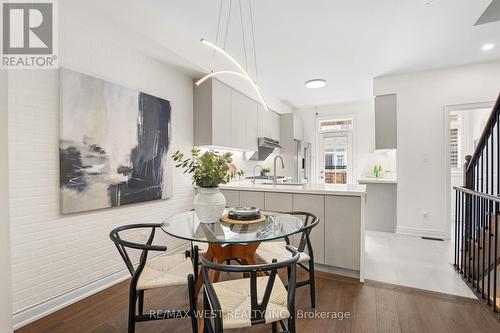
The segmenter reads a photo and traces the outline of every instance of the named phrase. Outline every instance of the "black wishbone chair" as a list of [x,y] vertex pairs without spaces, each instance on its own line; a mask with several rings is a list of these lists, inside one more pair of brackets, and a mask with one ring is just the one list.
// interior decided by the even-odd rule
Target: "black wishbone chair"
[[[297,265],[308,272],[309,278],[304,281],[298,281],[295,288],[297,288],[309,285],[310,291],[311,307],[315,308],[316,299],[315,294],[315,281],[314,258],[313,247],[310,238],[310,234],[312,230],[320,221],[316,215],[306,212],[297,212],[283,213],[296,216],[303,220],[303,226],[299,232],[301,233],[300,241],[297,250],[300,255]],[[267,263],[271,263],[273,259],[283,260],[290,257],[290,253],[285,248],[290,245],[290,240],[286,236],[284,241],[272,242],[264,242],[260,244],[256,251],[256,257],[262,262]],[[307,249],[307,253],[303,252]]]
[[[135,323],[144,321],[177,318],[190,317],[192,326],[192,331],[196,333],[198,330],[197,326],[194,278],[194,266],[197,270],[197,264],[192,262],[189,258],[189,252],[173,255],[164,255],[148,258],[149,251],[166,252],[167,246],[152,245],[155,234],[155,230],[161,226],[160,224],[135,224],[133,225],[127,225],[116,228],[110,232],[110,238],[114,243],[126,265],[132,277],[130,282],[129,301],[128,330],[129,333],[135,332]],[[189,310],[165,312],[158,316],[144,315],[144,291],[158,288],[180,286],[188,286],[190,307]],[[132,242],[124,240],[120,237],[120,232],[143,228],[152,229],[146,244]],[[135,268],[127,252],[127,248],[141,251],[140,259],[138,264]]]
[[[279,262],[275,259],[272,263],[260,265],[228,265],[213,263],[202,256],[202,272],[204,280],[204,321],[205,332],[212,333],[219,333],[226,329],[245,328],[260,324],[272,324],[272,332],[277,332],[279,322],[283,332],[295,333],[295,298],[296,264],[299,259],[299,253],[288,245],[287,250],[291,252],[291,257]],[[211,281],[209,270],[237,273],[250,273],[250,277],[213,283]],[[289,272],[288,283],[290,287],[286,289],[277,273],[280,268],[287,268]],[[258,277],[258,273],[268,273]]]

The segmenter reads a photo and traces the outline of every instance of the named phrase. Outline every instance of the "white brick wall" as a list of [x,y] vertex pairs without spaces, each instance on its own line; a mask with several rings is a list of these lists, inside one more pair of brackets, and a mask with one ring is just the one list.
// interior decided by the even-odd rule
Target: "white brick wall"
[[11,276],[10,237],[8,187],[8,115],[7,111],[8,103],[7,87],[8,87],[7,70],[0,70],[0,156],[3,156],[0,160],[0,253],[3,253],[0,257],[0,284],[1,293],[0,302],[0,332],[12,332],[12,322]]
[[[124,265],[108,236],[109,231],[115,226],[132,223],[157,222],[176,213],[190,209],[193,191],[189,177],[176,170],[174,176],[174,195],[172,199],[93,212],[61,216],[59,212],[59,181],[58,158],[59,118],[59,83],[57,71],[13,71],[9,78],[9,153],[10,201],[13,295],[13,305],[15,313],[123,269]],[[91,24],[79,23],[69,13],[61,14],[61,65],[94,76],[170,100],[172,107],[173,138],[172,149],[189,150],[193,144],[192,121],[192,80],[189,76],[138,52],[129,43],[124,30],[111,24],[97,28],[96,21]],[[180,241],[162,236],[163,242],[172,247],[180,246]]]

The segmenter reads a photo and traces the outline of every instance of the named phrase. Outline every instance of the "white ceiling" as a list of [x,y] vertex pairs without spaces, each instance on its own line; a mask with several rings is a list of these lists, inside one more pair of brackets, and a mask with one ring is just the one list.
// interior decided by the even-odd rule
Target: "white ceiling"
[[[276,98],[298,108],[314,106],[372,97],[372,81],[374,77],[419,70],[496,60],[500,58],[500,22],[473,26],[489,4],[491,0],[435,0],[431,6],[425,5],[426,0],[251,0],[253,7],[258,69],[258,82],[266,98]],[[98,4],[117,20],[128,25],[136,31],[161,44],[187,60],[186,65],[198,75],[209,70],[212,63],[212,51],[199,43],[200,37],[215,41],[220,0],[152,0],[134,1],[119,1],[102,1]],[[226,49],[245,64],[241,35],[239,12],[239,0],[233,0],[233,9]],[[304,82],[312,78],[325,78],[328,82],[327,87],[315,90],[305,88]],[[249,33],[248,0],[242,0],[245,30]],[[498,47],[487,53],[481,51],[481,45],[491,41]],[[217,57],[216,68],[220,69],[229,67]],[[248,59],[250,73],[254,76],[255,72],[252,59]],[[247,34],[247,52],[250,58],[250,42]],[[231,0],[224,0],[226,6]]]

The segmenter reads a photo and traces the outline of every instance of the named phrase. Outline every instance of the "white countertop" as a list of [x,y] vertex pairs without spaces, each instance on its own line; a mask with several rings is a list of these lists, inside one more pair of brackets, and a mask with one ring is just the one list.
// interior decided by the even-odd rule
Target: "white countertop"
[[222,190],[227,190],[253,191],[270,192],[294,193],[307,194],[332,195],[359,196],[366,196],[366,185],[354,184],[318,184],[310,183],[303,185],[274,185],[254,184],[248,181],[240,181],[238,182],[232,182],[228,184],[219,186]]
[[361,184],[397,184],[397,179],[393,178],[378,178],[372,177],[374,178],[366,178],[358,179],[358,183]]

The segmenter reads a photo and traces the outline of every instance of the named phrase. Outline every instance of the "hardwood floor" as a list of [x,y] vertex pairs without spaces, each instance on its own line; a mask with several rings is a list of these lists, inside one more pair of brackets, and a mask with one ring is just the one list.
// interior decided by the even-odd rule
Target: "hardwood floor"
[[[319,273],[317,279],[317,312],[323,311],[350,312],[350,318],[340,319],[323,319],[303,318],[297,320],[297,332],[384,332],[500,332],[500,322],[497,314],[492,313],[481,301],[374,282],[367,282],[363,285],[352,279]],[[128,280],[41,319],[16,331],[16,333],[76,333],[88,332],[99,333],[126,332],[127,320]],[[145,301],[145,309],[187,309],[187,290],[169,288],[161,291],[146,292]],[[189,319],[171,319],[162,321],[138,323],[136,332],[159,332],[170,333],[191,331]],[[311,311],[308,287],[297,290],[297,311]],[[271,332],[271,326],[257,326],[250,329],[240,330],[236,332]]]

